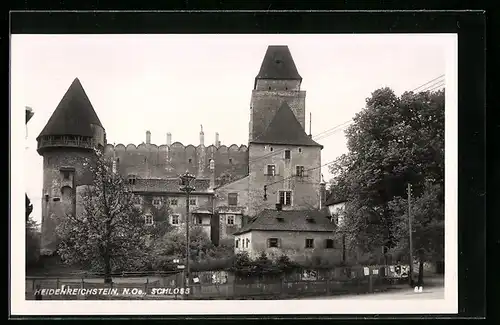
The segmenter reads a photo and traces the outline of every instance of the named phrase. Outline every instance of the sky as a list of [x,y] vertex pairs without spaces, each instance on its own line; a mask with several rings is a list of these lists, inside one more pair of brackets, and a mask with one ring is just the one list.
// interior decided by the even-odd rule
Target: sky
[[[166,132],[172,133],[172,142],[198,145],[200,125],[204,125],[205,145],[212,144],[218,131],[222,145],[247,144],[251,91],[268,45],[288,45],[298,70],[303,79],[301,89],[306,91],[306,132],[309,133],[309,116],[311,112],[313,136],[349,121],[365,106],[365,101],[375,89],[389,86],[399,95],[445,74],[446,63],[444,35],[395,34],[291,35],[262,35],[11,35],[11,110],[24,110],[26,105],[33,109],[34,115],[28,124],[25,142],[24,180],[27,192],[34,205],[32,216],[40,223],[43,168],[43,159],[36,151],[36,138],[43,128],[73,80],[78,76],[106,131],[108,143],[139,144],[145,140],[147,130],[151,131],[151,142],[158,145],[166,143]],[[322,164],[332,161],[347,151],[344,129],[340,128],[333,132],[324,133],[319,142],[323,145]],[[329,180],[331,176],[326,165],[322,170],[325,180]]]

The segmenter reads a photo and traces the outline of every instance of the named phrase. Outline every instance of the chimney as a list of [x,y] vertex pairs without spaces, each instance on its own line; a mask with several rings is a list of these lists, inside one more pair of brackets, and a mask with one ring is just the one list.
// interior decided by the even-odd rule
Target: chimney
[[210,179],[210,188],[213,189],[215,188],[215,161],[214,159],[210,159],[209,161]]
[[199,134],[200,138],[200,145],[202,145],[203,147],[204,143],[204,136],[203,127],[201,124],[201,129]]
[[217,131],[215,134],[215,141],[214,145],[217,147],[221,146],[220,145],[219,140],[219,134]]
[[172,137],[171,133],[169,131],[167,134],[167,140],[166,144],[169,146],[171,145]]
[[146,131],[146,144],[151,144],[151,133],[150,131]]
[[276,210],[278,211],[282,211],[282,204],[280,203],[276,203]]
[[319,185],[320,185],[320,196],[319,209],[321,209],[325,206],[326,198],[326,183],[324,182],[323,175],[321,175],[322,180],[321,181]]

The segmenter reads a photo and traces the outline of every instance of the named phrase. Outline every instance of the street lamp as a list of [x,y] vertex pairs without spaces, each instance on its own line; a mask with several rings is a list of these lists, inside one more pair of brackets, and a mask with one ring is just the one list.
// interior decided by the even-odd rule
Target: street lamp
[[186,193],[186,268],[185,287],[189,289],[190,279],[190,269],[189,265],[190,253],[190,238],[189,231],[190,211],[189,207],[190,193],[195,190],[194,183],[196,177],[187,171],[180,176],[180,190]]

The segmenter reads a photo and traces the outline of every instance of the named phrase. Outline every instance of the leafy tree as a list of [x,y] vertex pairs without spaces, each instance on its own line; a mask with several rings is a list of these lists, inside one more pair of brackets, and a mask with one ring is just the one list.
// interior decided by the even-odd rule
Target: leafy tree
[[40,258],[40,233],[38,229],[38,223],[32,218],[30,216],[26,222],[26,227],[25,231],[26,235],[25,241],[26,239],[26,265],[27,269],[37,266]]
[[[153,248],[154,264],[154,269],[168,269],[172,267],[172,261],[175,259],[185,260],[186,256],[186,238],[185,227],[178,227],[180,228],[165,233],[159,240],[155,241]],[[208,236],[200,226],[190,225],[190,262],[198,262],[206,258],[214,248],[214,246]]]
[[215,179],[216,183],[219,187],[237,180],[237,176],[234,175],[234,171],[231,169],[229,169],[224,171]]
[[[398,98],[390,88],[375,90],[367,101],[366,108],[356,115],[353,124],[346,130],[348,153],[343,155],[329,168],[335,176],[331,183],[332,195],[346,199],[347,203],[344,212],[344,230],[348,241],[357,243],[357,248],[364,252],[380,251],[383,246],[385,254],[395,250],[402,245],[405,236],[401,221],[404,216],[402,198],[406,197],[406,188],[409,183],[413,185],[415,199],[430,204],[437,194],[425,185],[429,179],[437,186],[444,186],[444,91],[415,93],[407,92]],[[436,238],[440,236],[439,222],[444,214],[442,207],[432,204],[432,213],[426,216],[436,222],[422,223],[422,229],[432,228],[435,223],[437,228],[428,231],[420,230],[421,238],[417,247],[426,246],[424,250],[437,252],[441,249]],[[432,243],[433,249],[422,243]],[[429,212],[422,206],[417,209]]]
[[77,201],[77,215],[68,214],[59,221],[56,231],[61,241],[58,251],[65,263],[78,265],[98,271],[103,272],[105,284],[112,282],[111,275],[113,271],[140,268],[144,260],[145,232],[144,218],[140,212],[134,205],[134,195],[126,182],[122,177],[111,170],[111,163],[100,150],[95,150],[95,158],[89,161],[88,167],[94,176],[93,185],[85,187],[81,196]]

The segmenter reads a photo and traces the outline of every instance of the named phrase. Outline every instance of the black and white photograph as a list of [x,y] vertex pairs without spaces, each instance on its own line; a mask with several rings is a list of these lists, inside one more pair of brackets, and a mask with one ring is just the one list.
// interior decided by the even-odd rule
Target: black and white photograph
[[12,312],[50,315],[121,314],[177,315],[256,314],[456,313],[458,309],[457,248],[457,40],[456,34],[15,34],[11,36],[11,113],[13,153],[12,174],[19,184],[12,186],[12,214],[26,217],[11,217],[12,250],[11,288]]

